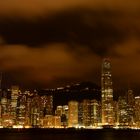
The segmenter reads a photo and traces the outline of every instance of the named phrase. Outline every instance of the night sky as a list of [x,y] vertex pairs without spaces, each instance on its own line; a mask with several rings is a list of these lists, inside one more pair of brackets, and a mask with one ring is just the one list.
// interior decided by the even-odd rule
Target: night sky
[[3,73],[3,80],[4,85],[17,84],[24,87],[40,87],[45,88],[61,86],[71,83],[83,81],[91,81],[100,85],[101,63],[103,58],[108,56],[111,60],[112,68],[113,84],[115,89],[122,90],[122,91],[130,87],[134,89],[140,89],[140,20],[140,0],[118,0],[114,3],[113,0],[1,0],[0,3],[0,69]]

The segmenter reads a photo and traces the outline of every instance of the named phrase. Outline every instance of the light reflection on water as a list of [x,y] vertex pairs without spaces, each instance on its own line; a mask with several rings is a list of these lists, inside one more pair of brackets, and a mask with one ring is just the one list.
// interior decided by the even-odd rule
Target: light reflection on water
[[66,131],[60,132],[55,132],[51,131],[51,133],[46,131],[40,132],[41,131],[31,132],[20,132],[16,133],[12,132],[8,132],[2,133],[0,131],[0,139],[3,140],[139,140],[140,138],[140,131],[136,130],[138,131],[127,130],[129,131],[118,130],[116,131],[104,130],[106,131],[101,130],[87,131],[77,132],[76,130],[71,132],[64,132]]

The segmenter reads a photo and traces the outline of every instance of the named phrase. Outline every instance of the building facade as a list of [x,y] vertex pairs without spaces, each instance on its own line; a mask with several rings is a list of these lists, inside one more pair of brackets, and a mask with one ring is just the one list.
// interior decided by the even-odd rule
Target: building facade
[[69,101],[68,106],[69,107],[68,114],[68,127],[74,127],[78,126],[78,102],[76,101]]
[[104,59],[102,65],[101,81],[101,92],[102,108],[102,125],[113,125],[114,123],[113,102],[113,94],[112,79],[111,68],[111,64],[109,59]]

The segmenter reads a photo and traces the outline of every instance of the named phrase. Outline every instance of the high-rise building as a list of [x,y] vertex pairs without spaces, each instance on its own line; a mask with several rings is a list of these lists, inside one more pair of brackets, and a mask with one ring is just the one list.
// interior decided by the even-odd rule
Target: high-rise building
[[94,99],[95,100],[91,100],[91,125],[94,126],[98,126],[98,124],[100,121],[100,110],[98,101]]
[[129,89],[127,93],[127,101],[128,107],[127,109],[129,121],[128,123],[130,127],[131,126],[134,124],[134,99],[133,90],[131,90]]
[[8,100],[7,102],[8,98],[7,100],[7,94],[4,90],[2,93],[1,100],[1,114],[2,122],[4,120],[6,115],[7,115],[8,111],[7,108],[7,104]]
[[114,114],[114,119],[115,125],[116,127],[119,123],[119,117],[118,110],[119,112],[118,107],[118,102],[116,101],[113,102]]
[[84,99],[83,102],[83,124],[85,127],[89,127],[91,124],[91,107],[90,100],[86,99]]
[[128,110],[128,106],[127,102],[126,97],[122,97],[120,96],[118,100],[118,122],[120,126],[124,126],[128,125],[128,121],[129,121],[128,117],[128,113],[127,108]]
[[21,93],[18,98],[17,114],[17,125],[19,125],[23,127],[24,126],[25,126],[26,112],[26,102],[27,98],[25,94]]
[[68,127],[74,127],[78,126],[78,102],[76,101],[69,101],[68,106],[69,107],[68,114]]
[[30,118],[30,122],[33,128],[34,127],[39,127],[40,125],[40,110],[41,102],[40,95],[39,97],[37,93],[35,93],[34,97],[32,99],[31,106],[31,110],[30,115],[31,113]]
[[135,116],[134,107],[135,101],[134,103],[135,99],[134,101],[133,91],[132,90],[128,90],[128,91],[126,95],[127,96],[122,97],[120,96],[118,100],[118,121],[119,125],[124,126],[133,126],[134,124],[134,119],[135,121],[134,116]]
[[84,127],[83,120],[83,102],[79,102],[78,107],[78,121],[79,127]]
[[61,125],[64,127],[67,127],[68,125],[68,105],[59,106],[61,105],[57,106],[56,110],[55,111],[55,115],[60,117],[61,121]]
[[33,97],[32,93],[28,92],[30,91],[25,91],[26,97],[27,95],[26,104],[26,111],[25,122],[25,126],[31,126],[31,115],[32,101],[32,97]]
[[102,100],[102,125],[112,125],[114,124],[114,120],[113,105],[113,94],[112,79],[111,68],[111,64],[109,59],[104,59],[102,65],[101,81],[101,92],[102,96],[101,94]]
[[44,95],[44,100],[45,98],[44,103],[45,115],[52,115],[53,113],[53,96],[51,95],[46,95],[45,97]]
[[135,115],[134,119],[137,127],[140,127],[140,96],[136,96],[135,99]]
[[62,113],[61,119],[62,125],[63,127],[67,127],[68,125],[68,109],[69,111],[68,105],[63,105],[63,106],[62,110],[63,108]]
[[17,113],[17,101],[19,94],[20,90],[19,92],[19,87],[17,86],[12,86],[11,91],[11,115],[13,119],[11,120],[13,120],[13,124],[16,125]]

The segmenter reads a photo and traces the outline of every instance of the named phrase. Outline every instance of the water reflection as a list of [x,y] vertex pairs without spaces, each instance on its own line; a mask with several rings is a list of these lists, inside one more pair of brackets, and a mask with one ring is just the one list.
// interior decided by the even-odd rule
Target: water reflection
[[54,132],[56,131],[48,132],[47,130],[43,132],[39,131],[33,132],[20,132],[16,133],[10,132],[7,133],[7,132],[0,133],[0,139],[3,140],[139,140],[140,136],[140,131],[138,130],[133,131],[131,130],[112,130],[114,131],[106,130],[98,130],[82,132],[77,131],[67,132],[63,131],[59,132]]

